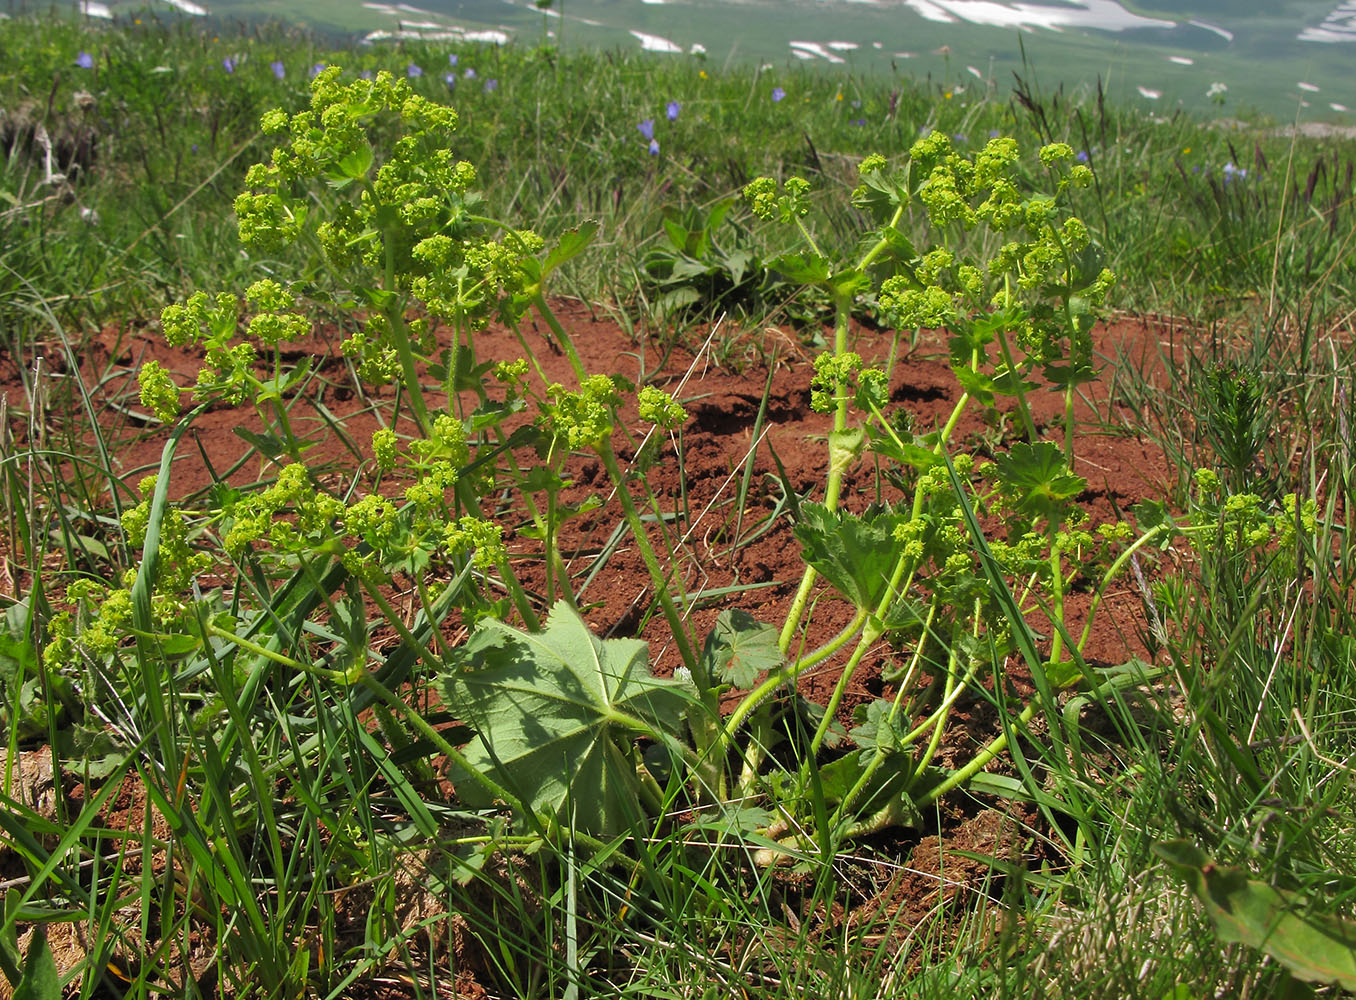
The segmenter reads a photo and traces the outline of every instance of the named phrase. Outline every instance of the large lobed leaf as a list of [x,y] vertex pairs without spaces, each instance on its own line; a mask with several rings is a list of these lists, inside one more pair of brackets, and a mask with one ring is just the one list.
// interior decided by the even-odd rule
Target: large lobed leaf
[[[493,619],[483,621],[463,649],[457,667],[441,678],[450,705],[479,735],[463,750],[468,763],[520,798],[536,815],[546,815],[583,832],[606,835],[626,829],[628,816],[637,813],[636,772],[628,750],[634,738],[645,735],[671,745],[677,742],[692,697],[688,684],[655,677],[648,670],[648,645],[635,639],[598,640],[575,610],[562,600],[555,605],[542,632],[528,633]],[[466,774],[454,774],[458,794],[469,807],[481,808],[493,805],[485,791]]]

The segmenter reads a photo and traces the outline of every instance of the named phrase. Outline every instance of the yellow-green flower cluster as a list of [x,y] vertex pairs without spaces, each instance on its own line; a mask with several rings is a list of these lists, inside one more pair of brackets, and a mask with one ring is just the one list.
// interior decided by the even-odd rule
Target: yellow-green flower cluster
[[683,407],[668,393],[655,387],[647,385],[641,388],[638,394],[638,410],[641,418],[663,429],[672,430],[682,426],[688,416]]
[[769,177],[759,177],[747,184],[743,190],[743,196],[755,215],[764,220],[780,219],[784,224],[808,214],[809,206],[808,195],[810,188],[809,182],[799,177],[788,178],[783,184],[779,195],[777,182]]
[[[325,213],[314,224],[315,236],[329,265],[342,275],[356,266],[383,275],[383,292],[419,298],[431,316],[479,327],[496,315],[513,320],[526,308],[532,277],[524,262],[542,249],[543,241],[531,231],[508,231],[501,241],[489,240],[487,223],[474,215],[476,170],[453,153],[451,138],[457,126],[456,112],[416,94],[408,82],[383,71],[371,80],[344,81],[339,69],[330,67],[313,79],[310,107],[292,116],[270,110],[260,122],[266,132],[284,137],[267,162],[254,165],[246,174],[247,190],[235,201],[241,239],[246,248],[272,251],[299,238],[314,207],[305,190],[309,182],[322,182],[341,196],[326,199]],[[362,376],[390,377],[389,336],[398,331],[371,329],[345,343],[349,354],[359,359]],[[277,320],[260,320],[260,333],[282,335]]]
[[[190,526],[182,511],[168,503],[162,513],[159,535],[159,577],[156,582],[157,592],[176,593],[185,588],[192,579],[211,564],[210,556],[203,552],[195,552],[189,543]],[[130,548],[137,549],[144,545],[149,524],[153,497],[158,477],[154,475],[145,478],[137,485],[141,499],[139,503],[124,510],[120,522]]]
[[363,330],[355,332],[340,345],[343,354],[356,361],[358,376],[372,385],[382,385],[391,381],[401,371],[398,353],[390,342],[391,322],[381,313],[374,313],[366,320]]
[[507,558],[507,552],[502,537],[502,528],[498,525],[481,518],[463,516],[453,523],[447,524],[443,534],[443,542],[452,553],[470,552],[473,565],[483,570],[491,569]]
[[293,463],[283,467],[272,485],[237,502],[231,512],[232,522],[224,541],[225,550],[233,558],[240,559],[253,544],[266,543],[278,553],[292,553],[308,547],[322,546],[333,537],[333,524],[344,512],[343,502],[314,487],[305,465]]
[[852,351],[836,355],[830,352],[823,352],[814,359],[814,374],[811,381],[811,408],[817,412],[824,413],[832,412],[843,395],[847,384],[863,367],[862,357]]
[[431,431],[428,437],[414,440],[410,445],[411,452],[417,456],[426,467],[428,463],[446,462],[456,469],[464,468],[470,461],[470,450],[464,425],[460,419],[446,412],[434,416]]
[[952,325],[958,314],[953,294],[937,284],[919,288],[908,275],[895,275],[888,278],[882,283],[878,299],[880,305],[892,322],[901,329],[946,328]]
[[372,433],[372,443],[373,457],[378,470],[383,473],[388,473],[394,470],[397,462],[397,440],[395,432],[389,428],[380,428]]
[[164,423],[171,423],[178,417],[180,410],[180,389],[170,376],[168,370],[159,362],[152,360],[143,365],[138,376],[140,391],[139,397],[142,404]]
[[548,402],[543,405],[540,426],[571,450],[596,447],[612,434],[615,408],[621,403],[617,388],[612,378],[605,375],[594,375],[586,378],[577,392],[569,391],[559,384],[552,384],[546,392]]

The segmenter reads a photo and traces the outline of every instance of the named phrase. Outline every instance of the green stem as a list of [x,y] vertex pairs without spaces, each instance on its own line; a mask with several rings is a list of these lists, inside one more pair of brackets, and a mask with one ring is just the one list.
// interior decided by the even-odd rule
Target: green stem
[[[829,824],[830,829],[836,828],[848,811],[856,802],[888,755],[879,747],[859,778],[840,802]],[[893,725],[906,691],[912,682],[912,677],[920,664],[923,653],[928,643],[930,630],[937,610],[938,600],[934,597],[919,641],[915,649],[906,678],[901,682],[888,719],[888,724]],[[956,652],[953,648],[949,660],[949,666],[954,666]],[[894,749],[903,750],[902,746]]]
[[[806,566],[779,637],[779,648],[784,655],[790,647],[792,639],[800,624],[817,575],[813,568]],[[835,330],[834,355],[839,358],[848,350],[848,325],[851,309],[850,296],[835,295]],[[835,510],[839,501],[844,468],[831,462],[826,487],[825,506],[830,510]],[[842,384],[835,388],[838,403],[834,418],[834,431],[841,432],[846,428],[847,402]],[[889,244],[883,237],[859,260],[856,270],[865,270]],[[796,224],[813,252],[822,256],[814,240],[801,220],[797,217]],[[894,228],[903,217],[904,208],[901,204],[896,209],[887,228]]]
[[560,323],[548,305],[542,291],[538,290],[532,301],[533,305],[546,323],[548,327],[565,352],[575,372],[578,381],[582,384],[586,377],[586,371],[569,335]]
[[[839,435],[846,429],[848,403],[844,386],[841,382],[834,388],[837,399],[829,448],[830,459],[824,504],[829,511],[835,511],[839,503],[843,479],[848,463],[835,457],[833,447],[833,435]],[[778,639],[778,647],[784,655],[790,647],[792,639],[801,623],[817,574],[813,567],[807,564]],[[835,299],[835,323],[834,356],[839,358],[847,352],[848,324],[851,303],[848,297],[839,295]]]
[[[363,590],[378,608],[386,622],[396,631],[405,645],[421,657],[428,664],[436,670],[441,670],[444,666],[443,660],[431,650],[406,627],[401,616],[380,591],[361,576],[357,576],[359,583]],[[430,627],[436,628],[438,623],[430,622]]]
[[794,681],[806,670],[827,658],[847,644],[867,620],[868,613],[859,609],[852,620],[832,639],[819,648],[800,658],[787,669],[775,671],[746,695],[727,719],[725,727],[728,737],[732,737],[750,713],[767,697],[779,688]]
[[209,634],[227,641],[248,652],[293,670],[340,684],[352,684],[356,678],[348,671],[335,670],[301,662],[207,621],[204,630]]
[[1117,558],[1109,567],[1092,598],[1087,614],[1084,628],[1076,648],[1081,653],[1090,637],[1095,616],[1109,584],[1120,572],[1128,561],[1141,549],[1169,530],[1180,530],[1171,525],[1160,524],[1146,532],[1123,552]]
[[[921,808],[931,804],[972,778],[1007,748],[1009,729],[1004,731],[974,757],[968,764],[926,792],[916,800],[916,804]],[[1013,728],[1029,723],[1037,710],[1037,703],[1033,702],[1027,705],[1013,723]]]
[[525,805],[519,798],[487,776],[454,747],[420,714],[368,673],[364,672],[359,679],[361,684],[382,703],[404,717],[410,726],[428,741],[452,763],[480,786],[492,799],[502,801],[515,811],[522,813],[528,812]]
[[691,674],[710,709],[718,710],[710,678],[706,677],[689,639],[682,617],[669,592],[668,580],[648,539],[647,533],[610,443],[607,439],[602,439],[595,447],[615,488],[639,552],[656,589],[656,595],[667,620],[682,661]]
[[[1026,398],[1020,374],[1017,370],[1006,330],[1001,328],[997,331],[997,339],[1009,376],[1012,380],[1014,390],[1018,403],[1018,410],[1029,441],[1033,444],[1037,442],[1038,437]],[[1011,275],[1004,275],[1004,308],[1010,308],[1012,304]]]
[[806,758],[807,764],[815,758],[827,735],[846,690],[847,685],[868,649],[880,638],[884,630],[878,619],[868,618],[852,654],[845,666],[826,706],[824,715],[812,739]]
[[421,433],[426,436],[432,432],[432,424],[418,375],[417,364],[403,315],[399,310],[392,309],[386,311],[386,317],[392,329],[391,338],[395,345],[402,372],[402,381],[410,401],[410,405]]
[[1062,574],[1062,549],[1057,540],[1057,533],[1052,531],[1049,561],[1051,576],[1051,608],[1054,627],[1049,662],[1053,665],[1058,665],[1063,652],[1064,620],[1064,582]]

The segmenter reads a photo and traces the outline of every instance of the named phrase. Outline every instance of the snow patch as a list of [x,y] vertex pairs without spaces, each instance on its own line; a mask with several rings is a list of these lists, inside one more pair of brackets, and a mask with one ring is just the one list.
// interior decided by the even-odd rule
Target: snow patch
[[683,49],[673,42],[660,36],[652,35],[634,30],[628,32],[639,41],[643,50],[664,53],[682,53]]

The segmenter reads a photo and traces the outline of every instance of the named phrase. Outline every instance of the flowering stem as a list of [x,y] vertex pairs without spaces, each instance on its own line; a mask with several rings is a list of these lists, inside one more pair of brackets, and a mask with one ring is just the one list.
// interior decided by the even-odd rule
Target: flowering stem
[[[1055,625],[1049,661],[1053,665],[1058,665],[1063,652],[1064,620],[1064,580],[1062,574],[1062,549],[1056,537],[1052,537],[1050,550],[1049,561],[1051,576],[1051,602],[1052,618]],[[1052,528],[1052,536],[1056,534]]]
[[1125,565],[1141,549],[1175,526],[1160,524],[1147,531],[1114,560],[1107,570],[1092,599],[1087,614],[1084,628],[1076,648],[1081,653],[1090,637],[1094,619],[1107,588],[1112,580],[1118,575]]
[[586,371],[570,337],[549,307],[542,292],[539,289],[532,301],[534,306],[549,328],[557,341],[565,352],[575,372],[578,381],[582,384],[586,377]]
[[[836,407],[833,420],[833,431],[830,438],[830,459],[824,505],[831,512],[836,510],[839,502],[842,484],[848,461],[834,453],[834,435],[840,435],[846,430],[848,401],[844,384],[841,380],[835,386]],[[817,575],[816,570],[807,564],[778,639],[779,649],[784,655],[790,647],[791,641],[800,624]],[[834,357],[841,357],[847,352],[848,329],[851,301],[847,295],[836,295],[835,300],[835,324]]]
[[[897,693],[888,718],[888,724],[893,726],[905,694],[921,662],[922,654],[926,646],[939,601],[935,596],[930,605],[921,636],[911,660],[906,679],[900,682]],[[842,799],[830,823],[830,828],[836,827],[866,788],[888,755],[877,744],[876,752],[857,781]],[[918,727],[893,750],[902,750],[925,731],[925,727]],[[948,681],[954,680],[957,649],[953,646],[948,659]],[[946,716],[934,714],[935,719],[934,739],[939,739],[942,722]]]
[[[1037,442],[1038,436],[1025,394],[1021,376],[1016,368],[1013,355],[1007,336],[1007,330],[999,328],[997,338],[1008,373],[1013,382],[1013,387],[1018,403],[1018,408],[1028,440],[1033,444]],[[1005,275],[1004,307],[1011,306],[1011,275]]]
[[847,643],[866,622],[868,614],[865,610],[859,610],[850,622],[833,638],[817,649],[801,657],[786,669],[776,671],[746,695],[726,721],[725,729],[728,736],[737,731],[744,720],[763,700],[779,688],[793,681],[805,671],[830,656]]
[[1007,748],[1009,732],[1030,722],[1037,710],[1038,705],[1036,701],[1031,701],[1008,727],[982,750],[964,767],[956,771],[946,779],[922,794],[915,802],[920,808],[931,804],[952,790],[964,784],[978,773]]
[[632,532],[638,550],[656,588],[656,595],[667,620],[684,666],[689,670],[708,707],[719,710],[712,691],[710,678],[706,677],[689,639],[682,617],[668,589],[668,580],[648,539],[646,529],[633,500],[609,440],[605,438],[594,445],[615,487],[627,522]]

